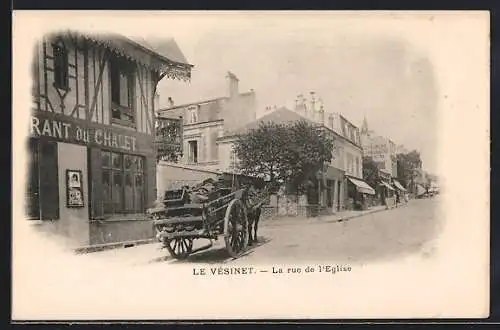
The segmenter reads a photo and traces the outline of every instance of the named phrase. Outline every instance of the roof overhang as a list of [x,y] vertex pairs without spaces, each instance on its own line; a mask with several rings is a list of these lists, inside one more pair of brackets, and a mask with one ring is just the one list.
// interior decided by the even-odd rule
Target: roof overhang
[[194,65],[187,63],[183,63],[172,60],[167,57],[152,50],[124,36],[117,34],[93,34],[81,32],[69,31],[64,32],[74,38],[83,38],[97,46],[103,47],[115,54],[115,55],[123,57],[138,64],[146,67],[158,73],[158,81],[164,77],[186,81],[190,81],[191,77],[191,70]]

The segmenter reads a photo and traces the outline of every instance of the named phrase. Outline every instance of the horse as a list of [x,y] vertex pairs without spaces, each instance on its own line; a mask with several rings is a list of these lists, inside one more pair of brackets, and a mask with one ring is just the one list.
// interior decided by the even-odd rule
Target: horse
[[244,196],[247,206],[248,233],[248,245],[251,246],[255,242],[257,242],[258,238],[257,234],[258,230],[258,224],[260,219],[261,213],[261,208],[263,203],[264,202],[260,201],[256,204],[252,204],[250,200],[252,196],[251,197],[251,192],[255,192],[255,187],[251,186],[245,189]]
[[255,206],[249,210],[248,215],[248,236],[249,234],[248,244],[249,246],[253,245],[253,243],[258,241],[257,230],[258,232],[258,224],[260,219],[261,211],[261,205],[257,205]]

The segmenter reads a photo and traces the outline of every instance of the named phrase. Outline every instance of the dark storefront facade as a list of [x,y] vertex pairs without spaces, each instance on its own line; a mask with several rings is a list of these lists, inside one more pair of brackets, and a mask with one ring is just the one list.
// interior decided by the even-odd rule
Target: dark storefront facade
[[84,36],[73,32],[45,37],[36,48],[33,70],[33,107],[30,121],[28,145],[29,163],[26,196],[26,216],[44,228],[64,236],[76,247],[147,239],[153,236],[151,223],[145,216],[145,210],[156,200],[156,155],[154,141],[154,93],[157,84],[171,64],[168,59],[125,38],[115,37],[111,38]]

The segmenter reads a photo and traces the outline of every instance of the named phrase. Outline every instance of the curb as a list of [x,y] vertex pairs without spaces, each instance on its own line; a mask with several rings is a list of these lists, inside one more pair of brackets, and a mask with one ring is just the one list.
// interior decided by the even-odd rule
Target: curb
[[384,209],[380,209],[367,212],[362,214],[358,214],[350,216],[343,218],[327,221],[326,221],[323,223],[328,223],[343,222],[356,218],[361,217],[367,215],[389,210],[391,209],[382,208]]
[[[370,210],[364,213],[344,217],[339,219],[329,220],[321,220],[320,217],[316,218],[313,220],[297,220],[291,221],[290,225],[294,224],[314,224],[329,223],[344,222],[349,220],[367,215],[390,210],[402,207],[408,204],[400,204],[400,205],[387,208],[383,208],[375,210]],[[262,224],[262,227],[277,227],[286,224],[287,221],[284,221],[284,223],[277,223],[273,224],[271,219],[270,223],[266,225]]]
[[125,248],[132,247],[140,245],[152,243],[154,242],[154,238],[149,238],[151,239],[146,239],[131,241],[120,242],[104,244],[93,245],[81,247],[74,249],[75,254],[81,254],[97,252],[114,249],[121,248]]

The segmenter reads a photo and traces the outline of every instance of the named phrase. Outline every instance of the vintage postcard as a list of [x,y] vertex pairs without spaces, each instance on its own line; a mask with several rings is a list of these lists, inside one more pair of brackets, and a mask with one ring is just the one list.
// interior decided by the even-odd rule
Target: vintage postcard
[[14,11],[13,16],[13,240],[12,321],[99,320],[199,320],[441,318],[485,318],[489,313],[489,13],[480,11],[400,12],[372,11],[175,12],[163,11]]

